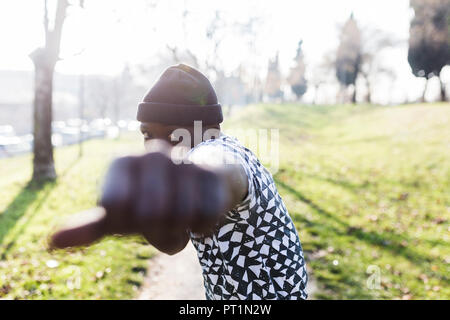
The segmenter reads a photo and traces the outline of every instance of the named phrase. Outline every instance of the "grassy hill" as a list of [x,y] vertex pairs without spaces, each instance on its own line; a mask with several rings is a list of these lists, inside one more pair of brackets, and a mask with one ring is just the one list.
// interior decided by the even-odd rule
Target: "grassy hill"
[[[225,131],[237,128],[275,128],[280,130],[279,169],[274,176],[279,190],[299,231],[309,270],[319,283],[318,298],[383,298],[416,299],[450,298],[449,274],[450,250],[449,241],[450,191],[450,106],[441,104],[389,107],[351,106],[256,105],[237,111],[224,125]],[[45,298],[102,299],[132,298],[143,279],[147,259],[156,252],[140,238],[108,238],[87,249],[47,253],[46,244],[48,234],[65,216],[95,205],[102,176],[110,160],[117,155],[142,151],[142,140],[137,134],[123,137],[120,141],[92,141],[85,143],[84,156],[79,160],[77,146],[58,149],[55,154],[59,180],[40,189],[26,185],[31,174],[30,155],[0,161],[0,298],[39,299]],[[381,276],[380,288],[376,287],[376,274]]]
[[[280,128],[280,167],[274,178],[298,229],[308,261],[308,269],[318,281],[321,288],[317,298],[347,298],[370,299],[375,298],[424,299],[449,298],[450,252],[450,104],[393,106],[389,107],[361,106],[326,106],[268,105],[251,107],[233,118],[226,127]],[[376,289],[375,276],[381,276],[380,289]]]

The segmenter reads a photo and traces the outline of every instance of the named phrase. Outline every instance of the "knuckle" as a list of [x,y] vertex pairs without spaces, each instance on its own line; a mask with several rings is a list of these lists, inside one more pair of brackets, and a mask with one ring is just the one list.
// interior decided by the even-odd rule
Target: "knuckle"
[[140,171],[136,183],[137,183],[135,212],[137,218],[140,223],[153,223],[161,219],[163,214],[167,211],[168,204],[170,200],[169,196],[171,184],[169,163],[167,158],[165,155],[158,152],[151,152],[139,158]]
[[133,211],[134,179],[136,168],[136,159],[133,157],[124,157],[115,160],[111,165],[108,171],[104,181],[100,203],[107,210],[107,220],[109,225],[114,229],[119,229],[133,223],[132,219],[124,216]]

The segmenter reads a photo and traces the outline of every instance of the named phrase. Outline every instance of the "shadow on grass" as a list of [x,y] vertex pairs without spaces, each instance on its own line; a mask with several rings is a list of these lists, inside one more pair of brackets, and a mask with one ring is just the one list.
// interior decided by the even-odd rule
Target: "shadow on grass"
[[304,176],[318,180],[333,184],[339,187],[345,188],[351,192],[355,192],[362,189],[366,189],[373,186],[373,183],[369,183],[369,181],[365,181],[361,183],[356,184],[343,179],[334,179],[327,177],[310,174],[303,174]]
[[[372,136],[359,139],[351,139],[339,141],[337,144],[342,145],[354,144],[363,143],[370,143],[384,141],[391,141],[393,140],[391,136],[387,135],[379,135],[377,136]],[[336,141],[333,141],[329,143],[336,146]]]
[[[0,260],[5,260],[8,253],[15,243],[18,237],[25,229],[31,220],[39,210],[57,184],[57,180],[45,180],[39,182],[31,181],[25,186],[23,188],[9,204],[3,212],[0,212]],[[23,216],[31,206],[34,206],[33,211],[27,218],[27,219],[17,231],[16,229],[14,236],[6,243],[2,243],[11,230]],[[75,165],[79,161],[76,158],[60,175],[60,177],[64,177]]]
[[[0,260],[6,259],[6,255],[14,244],[17,237],[24,229],[28,225],[28,221],[34,216],[56,185],[56,181],[44,181],[39,183],[33,182],[28,183],[18,194],[8,206],[0,215],[0,237],[1,251]],[[19,220],[27,211],[31,205],[36,205],[31,215],[27,216],[27,222],[17,231],[15,236],[7,243],[3,243],[4,239],[9,232],[16,224]],[[39,199],[37,203],[35,202]]]
[[[368,190],[376,188],[378,182],[373,182],[365,181],[361,183],[353,183],[343,179],[333,179],[328,177],[317,175],[303,173],[304,176],[332,184],[338,187],[341,187],[352,193],[357,193],[362,190]],[[446,246],[447,242],[441,239],[422,239],[421,241],[427,243],[432,246],[438,246],[436,245]],[[384,180],[391,184],[401,185],[405,185],[409,187],[418,187],[418,183],[414,182],[410,182],[389,180]],[[399,201],[398,197],[393,199]],[[283,184],[282,182],[278,181],[278,183]],[[407,240],[405,237],[403,240]]]
[[[296,197],[299,200],[307,204],[317,213],[343,227],[344,231],[342,231],[332,226],[320,226],[322,227],[326,227],[327,231],[332,232],[340,236],[351,236],[368,243],[379,247],[384,250],[388,250],[397,255],[401,255],[416,264],[422,265],[433,261],[433,258],[419,253],[407,246],[402,245],[402,242],[412,243],[411,239],[406,237],[390,233],[367,231],[359,227],[354,227],[334,215],[321,207],[298,191],[289,185],[277,179],[276,178],[276,183]],[[440,277],[444,280],[449,281],[448,275],[440,274]],[[316,224],[308,220],[307,224],[311,225]]]

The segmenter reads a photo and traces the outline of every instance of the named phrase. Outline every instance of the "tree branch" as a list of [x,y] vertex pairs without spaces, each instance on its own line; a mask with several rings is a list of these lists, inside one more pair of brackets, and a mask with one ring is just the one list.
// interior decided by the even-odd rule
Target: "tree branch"
[[66,10],[69,5],[68,0],[58,0],[57,5],[55,16],[55,21],[53,30],[49,31],[49,37],[46,43],[46,48],[51,57],[51,62],[56,62],[58,59],[60,48],[61,39],[62,31],[63,26],[66,15]]
[[48,15],[48,11],[47,0],[44,0],[44,25],[45,39],[45,43],[47,43],[49,35],[49,29],[48,25],[49,25]]

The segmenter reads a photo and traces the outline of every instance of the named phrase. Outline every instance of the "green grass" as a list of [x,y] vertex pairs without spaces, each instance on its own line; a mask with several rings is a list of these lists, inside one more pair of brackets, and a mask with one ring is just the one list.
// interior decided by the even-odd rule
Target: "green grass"
[[[309,270],[319,284],[318,298],[335,299],[392,299],[450,299],[449,273],[450,249],[449,243],[450,191],[450,106],[441,104],[390,107],[353,106],[258,105],[235,111],[235,115],[224,124],[225,131],[234,128],[276,128],[280,130],[280,168],[274,176],[279,190],[299,231]],[[79,160],[77,146],[58,149],[55,154],[59,179],[40,188],[27,185],[31,172],[31,156],[0,159],[0,298],[21,299],[117,299],[132,298],[142,281],[147,261],[156,251],[139,237],[107,238],[91,247],[79,250],[47,252],[47,238],[51,231],[69,215],[95,205],[102,176],[110,160],[117,155],[142,151],[142,139],[136,135],[128,135],[117,141],[92,141],[85,143],[85,155]],[[368,266],[377,266],[381,274],[381,289],[368,289]]]
[[91,247],[79,250],[48,252],[47,247],[48,234],[70,214],[95,206],[102,176],[110,160],[115,156],[143,149],[142,140],[134,135],[123,137],[120,141],[91,141],[84,144],[84,157],[78,160],[78,147],[74,146],[57,149],[55,155],[56,168],[59,175],[58,181],[47,183],[40,187],[27,184],[31,174],[31,156],[25,156],[0,160],[0,298],[15,299],[120,299],[133,297],[142,281],[148,260],[155,252],[141,237],[107,238]]
[[[254,106],[238,113],[225,124],[225,129],[244,128],[278,128],[280,132],[280,168],[274,176],[279,190],[298,229],[308,263],[308,269],[318,282],[320,289],[315,297],[329,299],[450,299],[450,293],[450,225],[450,105],[441,104],[389,107],[363,106],[324,106],[266,105]],[[379,270],[381,277],[381,289],[369,289],[367,284],[372,268]]]

